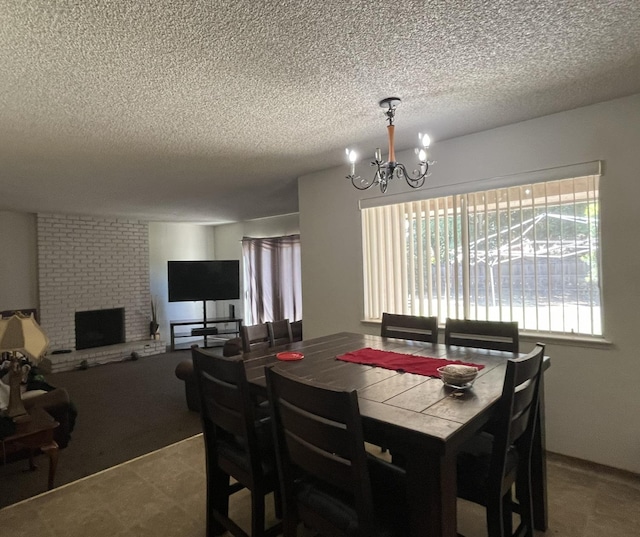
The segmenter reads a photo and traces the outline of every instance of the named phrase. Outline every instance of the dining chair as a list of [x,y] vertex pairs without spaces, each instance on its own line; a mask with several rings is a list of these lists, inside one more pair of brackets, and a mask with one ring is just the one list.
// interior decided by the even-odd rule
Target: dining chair
[[[237,537],[250,537],[229,516],[229,497],[243,488],[249,489],[251,493],[251,537],[271,537],[280,533],[283,526],[280,522],[265,530],[265,496],[274,491],[277,516],[282,513],[278,484],[277,470],[269,417],[259,419],[256,408],[250,394],[243,361],[241,356],[226,358],[207,353],[195,346],[191,350],[200,401],[202,426],[205,446],[206,474],[207,535],[212,536],[228,531]],[[230,484],[230,477],[235,479],[236,483]]]
[[297,320],[299,321],[295,321],[291,322],[291,326],[292,336],[293,341],[302,341],[303,339],[303,327],[302,320]]
[[265,371],[271,408],[278,466],[283,497],[283,536],[296,537],[299,523],[321,535],[340,537],[374,537],[407,535],[405,471],[366,453],[356,391],[338,391],[302,380],[267,367]]
[[485,321],[452,319],[447,318],[445,326],[445,344],[496,350],[519,353],[519,339],[518,322]]
[[394,314],[384,312],[382,317],[381,334],[382,337],[390,337],[403,339],[437,343],[438,335],[438,321],[437,317],[430,317]]
[[[491,429],[493,434],[484,431],[474,436],[462,446],[457,459],[458,497],[486,506],[486,518],[489,537],[521,536],[533,537],[533,517],[531,471],[532,446],[539,403],[539,389],[542,363],[545,346],[539,342],[532,352],[522,357],[508,360],[502,393]],[[512,512],[519,513],[520,523],[514,533],[512,522]],[[515,482],[516,502],[512,497],[512,488]]]
[[273,347],[274,346],[290,343],[293,341],[291,325],[288,319],[277,320],[279,321],[266,322],[269,336],[269,346]]
[[249,352],[262,349],[265,349],[269,347],[269,333],[266,323],[260,323],[260,324],[245,326],[243,324],[241,333],[242,343],[244,352]]

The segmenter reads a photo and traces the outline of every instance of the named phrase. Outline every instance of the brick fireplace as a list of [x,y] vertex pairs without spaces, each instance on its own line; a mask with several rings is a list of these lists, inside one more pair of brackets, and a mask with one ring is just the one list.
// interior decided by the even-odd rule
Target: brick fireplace
[[125,343],[124,328],[125,312],[125,308],[113,308],[111,309],[105,309],[86,311],[79,311],[75,313],[75,333],[76,341],[75,346],[76,350],[99,347],[104,346]]
[[[77,312],[100,310],[124,309],[124,344],[114,346],[120,348],[117,359],[122,359],[122,353],[129,353],[131,347],[141,354],[151,354],[164,351],[164,344],[151,340],[149,335],[150,303],[148,224],[144,221],[71,215],[39,214],[37,218],[39,299],[41,324],[49,337],[51,351],[76,351],[76,333],[75,318]],[[55,371],[56,361],[66,362],[65,369],[73,368],[67,364],[77,359],[91,361],[91,357],[100,355],[100,361],[109,361],[104,353],[106,348],[99,347],[91,353],[91,349],[69,353],[51,355]]]

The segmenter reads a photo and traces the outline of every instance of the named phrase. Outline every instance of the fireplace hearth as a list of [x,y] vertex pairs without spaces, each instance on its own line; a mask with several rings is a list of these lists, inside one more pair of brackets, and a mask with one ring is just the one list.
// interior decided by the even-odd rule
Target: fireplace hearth
[[76,350],[92,348],[113,345],[125,342],[124,315],[124,308],[116,308],[112,309],[106,309],[76,312],[75,319]]

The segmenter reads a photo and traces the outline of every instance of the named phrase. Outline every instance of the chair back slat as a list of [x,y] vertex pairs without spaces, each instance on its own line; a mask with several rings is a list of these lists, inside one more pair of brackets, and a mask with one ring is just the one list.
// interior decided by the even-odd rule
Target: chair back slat
[[381,337],[390,337],[409,340],[437,343],[438,333],[438,321],[437,317],[427,317],[385,313],[382,316]]
[[215,378],[203,371],[200,378],[203,399],[206,407],[205,413],[207,418],[211,420],[214,424],[235,435],[245,436],[245,432],[246,426],[245,421],[243,399],[239,389],[237,385],[233,385]]
[[266,323],[256,324],[257,325],[242,326],[242,330],[241,334],[243,347],[243,352],[249,352],[257,350],[265,349],[269,347],[269,332]]
[[514,399],[512,404],[510,433],[509,442],[513,444],[523,435],[528,427],[536,396],[536,385],[535,380],[531,379],[524,382],[514,395]]
[[291,438],[287,437],[287,443],[295,438],[305,439],[301,443],[311,449],[319,450],[342,457],[349,457],[349,433],[344,423],[331,420],[308,412],[292,404],[286,400],[281,400],[280,413],[283,425],[290,434]]
[[511,352],[519,352],[519,339],[518,322],[481,321],[453,319],[447,318],[445,328],[445,344],[496,350]]
[[[528,380],[534,379],[538,372],[539,367],[537,359],[528,359],[524,358],[509,360],[518,364],[513,370],[514,377],[513,381],[515,386],[516,393],[525,388],[525,385]],[[540,361],[543,360],[541,356]],[[542,345],[539,342],[538,345]]]
[[291,343],[293,340],[291,325],[288,319],[280,320],[266,323],[267,325],[269,337],[269,346],[273,347],[274,346]]
[[347,492],[352,492],[353,488],[352,485],[353,477],[352,465],[350,460],[331,453],[304,441],[298,436],[287,430],[285,437],[288,452],[292,462],[299,468],[309,473],[316,473],[318,468],[322,468],[322,479]]

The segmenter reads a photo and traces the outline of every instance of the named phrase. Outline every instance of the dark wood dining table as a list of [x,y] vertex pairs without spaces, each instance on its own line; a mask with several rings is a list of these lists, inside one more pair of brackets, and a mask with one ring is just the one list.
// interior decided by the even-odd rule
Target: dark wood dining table
[[[245,354],[245,366],[249,383],[256,394],[266,396],[265,366],[274,366],[303,379],[321,383],[333,388],[357,390],[366,441],[402,455],[406,466],[411,536],[456,537],[456,456],[461,445],[489,421],[501,394],[508,359],[518,355],[514,353],[420,342],[343,332]],[[471,389],[462,391],[443,386],[441,379],[337,360],[336,356],[365,347],[423,356],[442,358],[484,365]],[[544,452],[544,413],[540,412],[534,450],[533,464],[535,528],[543,531],[547,529],[546,466]],[[280,361],[275,354],[286,350],[301,352],[305,357],[298,361]],[[545,369],[550,361],[545,357]]]

